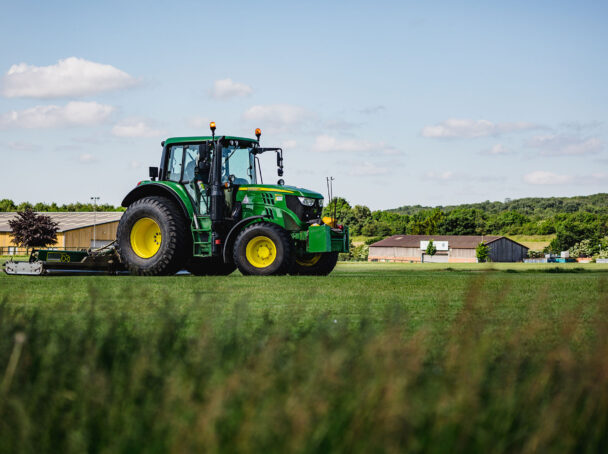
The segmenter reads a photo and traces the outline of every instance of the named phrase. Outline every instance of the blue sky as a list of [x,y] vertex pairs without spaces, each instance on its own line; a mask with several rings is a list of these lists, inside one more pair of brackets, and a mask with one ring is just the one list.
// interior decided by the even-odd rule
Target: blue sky
[[[262,144],[285,148],[285,178],[288,183],[325,192],[325,176],[335,176],[335,193],[376,210],[410,204],[440,205],[531,196],[564,196],[605,192],[608,179],[608,5],[604,2],[288,2],[125,2],[3,2],[0,23],[0,198],[50,202],[88,201],[90,196],[101,196],[101,202],[116,204],[160,160],[160,141],[167,137],[208,133],[208,120],[218,123],[218,133],[253,137],[254,127],[263,128]],[[272,159],[263,162],[266,183],[277,179]]]

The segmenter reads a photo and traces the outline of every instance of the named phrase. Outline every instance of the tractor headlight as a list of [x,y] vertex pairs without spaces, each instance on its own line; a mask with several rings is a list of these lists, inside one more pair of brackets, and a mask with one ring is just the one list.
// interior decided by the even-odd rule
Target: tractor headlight
[[310,207],[315,205],[315,199],[311,198],[303,197],[298,197],[299,200],[302,205]]

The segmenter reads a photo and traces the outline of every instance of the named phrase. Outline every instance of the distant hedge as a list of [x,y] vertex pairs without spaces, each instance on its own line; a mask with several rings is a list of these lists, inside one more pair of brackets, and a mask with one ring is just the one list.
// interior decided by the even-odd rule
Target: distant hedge
[[79,203],[81,202],[58,205],[55,203],[48,204],[40,203],[33,204],[29,202],[23,202],[19,204],[15,204],[11,199],[2,199],[0,202],[0,212],[11,212],[24,211],[28,208],[36,212],[78,212],[101,211],[107,212],[116,211],[123,211],[126,209],[120,206],[118,207],[108,204],[103,204],[95,206],[90,203]]

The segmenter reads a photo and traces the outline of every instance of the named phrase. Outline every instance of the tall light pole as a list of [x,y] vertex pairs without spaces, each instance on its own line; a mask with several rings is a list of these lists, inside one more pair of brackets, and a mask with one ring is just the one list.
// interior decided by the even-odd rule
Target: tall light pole
[[93,202],[94,206],[94,222],[93,241],[93,248],[97,247],[96,246],[96,209],[97,201],[101,198],[97,196],[94,196],[90,198]]

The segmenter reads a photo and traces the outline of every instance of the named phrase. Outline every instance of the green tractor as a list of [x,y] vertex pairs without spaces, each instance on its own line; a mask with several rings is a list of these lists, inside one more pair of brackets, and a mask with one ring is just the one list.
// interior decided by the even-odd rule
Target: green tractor
[[276,152],[279,178],[283,175],[283,153],[281,148],[265,148],[260,146],[260,130],[256,129],[256,139],[227,136],[215,136],[215,123],[211,122],[211,136],[170,138],[162,143],[163,149],[160,167],[150,167],[150,180],[140,182],[121,202],[127,209],[120,221],[117,232],[117,251],[124,266],[135,275],[170,275],[185,269],[196,275],[228,275],[238,268],[244,275],[328,275],[335,266],[340,252],[347,252],[349,247],[348,227],[337,224],[333,217],[322,218],[323,196],[317,192],[285,185],[281,178],[276,185],[263,184],[259,158],[260,153]]

